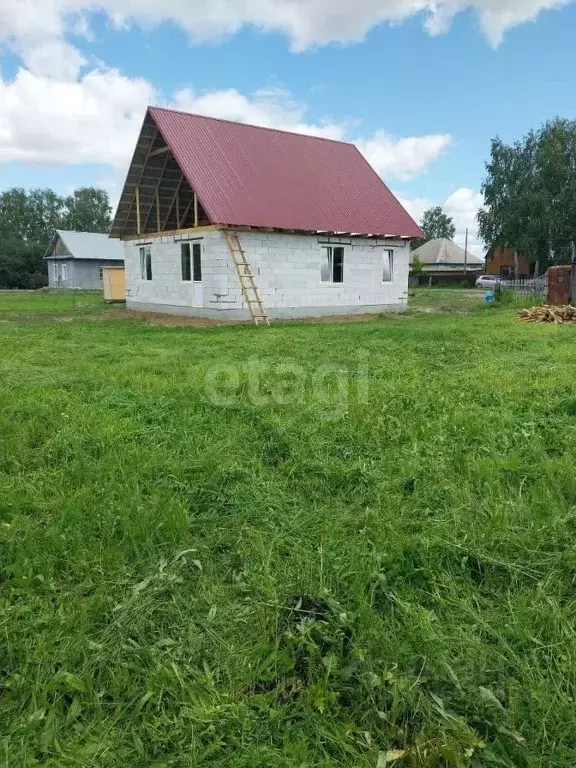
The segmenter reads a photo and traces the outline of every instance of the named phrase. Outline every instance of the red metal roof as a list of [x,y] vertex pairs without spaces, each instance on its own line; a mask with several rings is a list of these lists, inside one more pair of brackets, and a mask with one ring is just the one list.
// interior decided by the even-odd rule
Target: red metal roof
[[237,123],[150,106],[149,113],[212,222],[218,224],[270,227],[274,228],[414,237],[422,237],[421,230],[354,145],[337,141]]

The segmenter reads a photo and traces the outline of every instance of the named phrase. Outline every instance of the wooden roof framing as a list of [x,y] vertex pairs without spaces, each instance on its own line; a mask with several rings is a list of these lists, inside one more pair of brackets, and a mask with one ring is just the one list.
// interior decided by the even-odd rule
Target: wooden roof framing
[[166,232],[207,225],[211,223],[206,213],[158,130],[151,116],[147,114],[140,134],[129,170],[110,236],[126,238]]

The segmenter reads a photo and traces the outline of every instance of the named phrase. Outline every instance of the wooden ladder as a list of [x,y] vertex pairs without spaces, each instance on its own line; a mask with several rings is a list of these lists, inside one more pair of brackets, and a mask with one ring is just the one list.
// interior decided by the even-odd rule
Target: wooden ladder
[[269,318],[260,296],[260,295],[251,266],[242,247],[238,233],[226,231],[226,238],[240,283],[243,295],[246,301],[252,319],[255,325],[265,324],[270,326]]

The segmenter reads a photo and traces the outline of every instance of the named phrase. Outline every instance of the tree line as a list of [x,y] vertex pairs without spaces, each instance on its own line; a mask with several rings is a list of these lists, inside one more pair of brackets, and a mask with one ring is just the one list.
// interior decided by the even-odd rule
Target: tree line
[[[486,164],[486,174],[481,187],[484,203],[477,216],[479,235],[488,248],[488,259],[497,247],[509,249],[535,267],[535,274],[542,274],[551,265],[569,263],[576,259],[576,120],[556,118],[545,123],[538,130],[532,130],[520,140],[507,144],[498,136],[491,141],[490,157]],[[420,224],[426,235],[424,239],[413,241],[412,247],[416,248],[431,239],[442,237],[453,239],[455,231],[452,219],[444,213],[440,206],[425,212]]]
[[490,158],[486,165],[487,174],[482,186],[485,203],[478,215],[479,234],[488,246],[509,248],[536,266],[536,272],[540,273],[552,264],[569,263],[576,255],[576,120],[554,118],[513,144],[506,144],[498,137],[492,140]]
[[12,188],[0,193],[0,288],[34,289],[47,285],[47,269],[43,258],[56,229],[107,233],[110,229],[112,210],[107,192],[93,187],[83,187],[66,196],[60,196],[50,189],[34,189]]

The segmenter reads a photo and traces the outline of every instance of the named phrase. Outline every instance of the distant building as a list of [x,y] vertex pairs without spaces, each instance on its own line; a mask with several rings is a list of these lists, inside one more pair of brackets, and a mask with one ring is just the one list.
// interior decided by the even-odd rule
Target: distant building
[[482,272],[485,265],[484,260],[469,252],[467,253],[455,243],[445,238],[429,240],[411,253],[411,262],[417,258],[423,264],[423,275],[436,277],[438,282],[447,277],[454,279],[460,276],[464,277],[466,273],[477,274]]
[[377,312],[405,308],[407,300],[410,240],[424,234],[355,146],[342,142],[152,107],[147,111],[110,235],[124,241],[126,269],[127,308],[232,320],[250,319],[266,323],[269,317],[294,317]]
[[96,289],[102,289],[102,269],[107,266],[124,266],[124,254],[122,244],[110,239],[106,234],[57,230],[44,257],[48,264],[49,287]]
[[[515,272],[516,263],[513,248],[494,247],[490,249],[487,254],[486,274],[496,275],[506,279],[513,279],[516,277]],[[524,279],[534,275],[534,265],[527,262],[522,255],[517,254],[518,266],[518,279]]]

